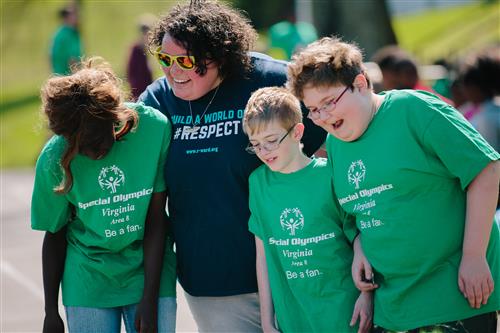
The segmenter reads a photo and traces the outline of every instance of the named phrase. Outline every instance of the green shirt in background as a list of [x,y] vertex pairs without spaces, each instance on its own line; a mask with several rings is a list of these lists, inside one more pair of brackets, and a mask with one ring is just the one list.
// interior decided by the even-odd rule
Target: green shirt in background
[[80,57],[82,56],[81,43],[79,31],[74,27],[63,25],[54,35],[50,52],[50,56],[53,73],[57,74],[66,75],[70,73],[70,68],[71,64],[80,61]]
[[[349,326],[355,302],[359,294],[351,279],[352,248],[349,241],[343,231],[343,222],[347,217],[341,213],[333,193],[330,167],[324,159],[314,159],[305,168],[290,174],[272,172],[267,166],[263,165],[254,171],[249,178],[251,216],[249,222],[249,230],[263,241],[273,302],[279,327],[284,332],[355,332],[358,330]],[[349,233],[349,240],[354,238],[356,230],[352,229]]]
[[[171,126],[166,117],[155,109],[138,104],[128,104],[140,115],[137,128],[115,143],[109,153],[103,159],[95,160],[78,154],[71,163],[73,186],[67,194],[57,194],[52,191],[62,180],[60,160],[66,145],[65,138],[55,135],[45,146],[37,162],[31,210],[32,229],[56,232],[66,225],[68,245],[62,284],[63,302],[66,306],[101,307],[112,307],[138,303],[142,297],[144,282],[143,257],[143,239],[146,216],[152,193],[166,191],[163,171],[171,134]],[[175,296],[175,258],[170,240],[165,249],[160,296]]]
[[406,330],[418,327],[463,319],[500,309],[500,294],[497,289],[500,284],[499,226],[494,222],[486,255],[495,284],[495,289],[487,304],[473,310],[458,289],[458,270],[461,258],[465,223],[466,189],[470,182],[491,162],[500,157],[456,110],[429,93],[402,90],[385,92],[385,99],[367,130],[358,140],[348,143],[329,136],[327,140],[327,151],[333,162],[334,186],[339,202],[347,212],[356,215],[356,224],[361,233],[361,241],[365,254],[377,273],[376,281],[380,286],[375,293],[374,323],[390,330]]

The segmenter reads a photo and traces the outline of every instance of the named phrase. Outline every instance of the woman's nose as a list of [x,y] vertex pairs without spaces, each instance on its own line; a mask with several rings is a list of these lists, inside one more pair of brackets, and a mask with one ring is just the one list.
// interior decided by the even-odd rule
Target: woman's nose
[[166,69],[173,75],[176,75],[182,72],[183,71],[179,66],[175,60],[172,65]]

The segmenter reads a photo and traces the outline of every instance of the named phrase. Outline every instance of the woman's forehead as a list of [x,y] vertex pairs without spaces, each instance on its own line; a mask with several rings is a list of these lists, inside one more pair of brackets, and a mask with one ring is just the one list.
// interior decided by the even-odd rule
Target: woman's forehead
[[188,52],[180,42],[176,40],[167,33],[165,33],[165,34],[162,41],[162,51],[164,51],[168,53],[171,53],[175,55],[180,54],[185,54]]

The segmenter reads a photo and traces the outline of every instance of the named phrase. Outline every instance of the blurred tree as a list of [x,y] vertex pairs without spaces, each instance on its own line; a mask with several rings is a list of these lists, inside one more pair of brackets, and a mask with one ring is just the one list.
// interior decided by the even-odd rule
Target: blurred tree
[[246,11],[256,29],[261,30],[266,29],[273,24],[277,22],[285,19],[291,8],[294,8],[294,4],[295,0],[275,0],[271,1],[267,0],[233,0],[232,2],[235,7]]
[[320,36],[337,35],[348,41],[355,41],[364,51],[365,55],[365,59],[369,59],[376,50],[386,45],[397,44],[397,40],[391,24],[391,20],[387,5],[385,0],[355,1],[339,1],[331,0],[329,1],[313,1],[314,22]]
[[[317,0],[309,2],[313,5],[314,24],[317,29],[319,36],[325,36],[336,35],[340,36],[345,40],[357,42],[365,52],[367,60],[378,48],[391,44],[397,44],[396,36],[392,28],[390,15],[385,0],[371,0],[367,1],[361,0],[350,1],[340,0]],[[251,19],[256,29],[263,30],[275,23],[284,19],[286,14],[290,11],[290,7],[295,8],[295,3],[302,0],[232,0],[235,6],[246,11]]]

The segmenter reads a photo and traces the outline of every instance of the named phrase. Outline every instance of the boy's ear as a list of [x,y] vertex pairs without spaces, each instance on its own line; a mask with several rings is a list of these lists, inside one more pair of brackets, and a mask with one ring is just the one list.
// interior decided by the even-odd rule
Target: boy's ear
[[304,132],[305,127],[303,123],[297,123],[294,128],[292,132],[292,136],[294,140],[299,141],[302,139]]
[[358,74],[355,78],[353,84],[353,86],[357,89],[364,89],[368,88],[368,82],[366,78],[363,74]]

